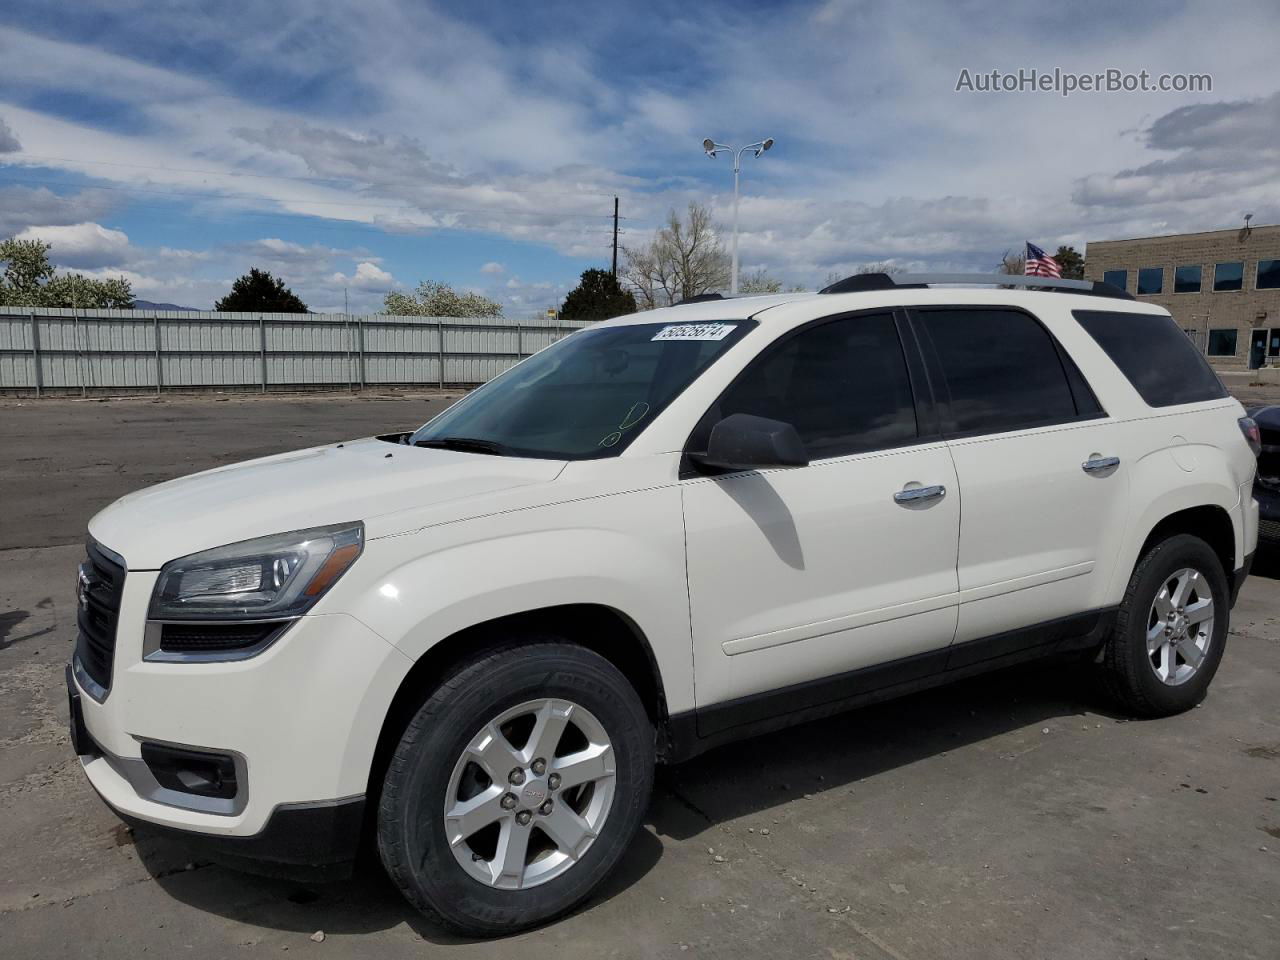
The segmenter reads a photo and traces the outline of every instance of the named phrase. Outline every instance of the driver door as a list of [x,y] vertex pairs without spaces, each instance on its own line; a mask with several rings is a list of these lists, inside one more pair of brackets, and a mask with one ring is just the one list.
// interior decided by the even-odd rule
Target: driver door
[[811,461],[808,466],[689,477],[682,482],[699,735],[830,701],[941,668],[957,624],[957,556],[961,497],[951,456],[916,397],[898,322],[890,311],[827,318],[783,336],[746,369],[703,420],[689,442],[697,450],[718,420],[736,412],[791,422],[804,440]]

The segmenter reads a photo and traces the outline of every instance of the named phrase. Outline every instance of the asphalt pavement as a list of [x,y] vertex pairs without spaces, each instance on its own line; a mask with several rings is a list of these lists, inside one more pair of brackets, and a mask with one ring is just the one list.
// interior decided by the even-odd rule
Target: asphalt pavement
[[206,467],[298,446],[415,427],[449,400],[426,394],[379,399],[336,397],[165,398],[159,401],[0,401],[0,786],[0,958],[191,956],[424,957],[725,957],[991,960],[1157,958],[1274,960],[1280,953],[1280,586],[1280,558],[1265,551],[1234,612],[1226,657],[1206,703],[1182,717],[1135,723],[1113,711],[1085,669],[1050,663],[1000,673],[717,750],[661,773],[647,823],[617,876],[577,914],[543,929],[498,941],[458,941],[417,917],[371,861],[339,885],[310,885],[247,876],[194,858],[179,845],[143,830],[130,833],[91,792],[69,750],[62,673],[74,639],[74,574],[91,513],[130,489]]

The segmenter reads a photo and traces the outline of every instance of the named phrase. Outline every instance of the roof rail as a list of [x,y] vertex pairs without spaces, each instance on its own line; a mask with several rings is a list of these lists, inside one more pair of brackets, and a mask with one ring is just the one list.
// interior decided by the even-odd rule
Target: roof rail
[[1024,288],[1132,300],[1133,296],[1121,289],[1105,282],[1002,274],[900,274],[871,273],[851,276],[838,281],[818,291],[825,294],[874,291],[893,289],[925,288],[935,285],[989,285]]
[[674,304],[675,306],[727,299],[724,295],[720,293],[706,293],[687,297]]

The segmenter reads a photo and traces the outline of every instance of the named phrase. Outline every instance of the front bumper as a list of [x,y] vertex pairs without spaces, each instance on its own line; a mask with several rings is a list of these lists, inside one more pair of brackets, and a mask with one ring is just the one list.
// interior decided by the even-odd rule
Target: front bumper
[[[174,663],[143,660],[143,623],[155,572],[131,571],[124,582],[110,691],[99,701],[67,669],[73,739],[85,774],[102,799],[124,819],[179,832],[229,858],[311,866],[349,860],[354,853],[373,754],[389,704],[412,663],[392,645],[349,615],[325,614],[303,617],[265,651],[250,659],[228,662]],[[230,758],[234,794],[212,799],[159,783],[143,755],[150,744],[175,752]]]
[[[364,795],[331,802],[279,804],[270,814],[263,828],[252,836],[214,835],[159,825],[151,820],[132,815],[114,805],[104,795],[103,800],[120,818],[133,827],[141,826],[172,837],[199,855],[258,873],[277,874],[316,880],[341,878],[349,873],[358,852],[365,807]],[[107,759],[84,723],[83,698],[70,664],[66,670],[70,733],[73,747],[83,763]]]

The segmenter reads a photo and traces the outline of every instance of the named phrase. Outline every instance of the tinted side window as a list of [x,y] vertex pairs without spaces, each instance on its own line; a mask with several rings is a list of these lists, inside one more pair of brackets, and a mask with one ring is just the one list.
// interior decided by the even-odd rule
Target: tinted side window
[[1027,313],[996,309],[943,309],[919,311],[916,315],[933,344],[949,395],[947,432],[955,434],[994,433],[1077,419],[1078,415],[1096,414],[1096,402],[1088,395],[1093,408],[1079,411],[1055,342],[1041,324]]
[[1075,311],[1074,316],[1125,375],[1148,405],[1158,407],[1223,398],[1228,394],[1208,363],[1185,334],[1169,316],[1102,311]]
[[852,316],[809,327],[768,350],[729,388],[705,421],[707,432],[717,420],[739,412],[790,422],[798,430],[812,460],[902,445],[918,437],[915,409],[903,350],[891,314]]

